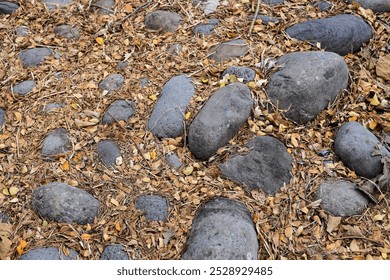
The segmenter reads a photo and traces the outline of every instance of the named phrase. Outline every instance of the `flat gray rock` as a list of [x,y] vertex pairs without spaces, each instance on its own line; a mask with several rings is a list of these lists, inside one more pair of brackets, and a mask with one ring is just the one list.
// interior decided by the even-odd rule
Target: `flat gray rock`
[[166,163],[167,162],[171,167],[175,168],[179,168],[183,165],[182,164],[179,157],[174,153],[170,153],[165,156]]
[[197,6],[201,8],[204,11],[205,15],[208,15],[215,12],[220,3],[220,1],[218,0],[194,0],[192,4],[193,6]]
[[252,81],[254,81],[256,74],[256,72],[252,69],[248,67],[242,66],[231,66],[223,72],[222,77],[222,78],[227,74],[236,76],[238,78],[242,78],[244,83]]
[[16,30],[16,34],[19,36],[24,37],[29,35],[29,30],[27,26],[19,25]]
[[194,27],[192,31],[193,34],[210,35],[212,34],[214,29],[219,25],[219,20],[217,19],[211,19],[205,24],[199,24]]
[[137,209],[143,211],[144,214],[147,220],[154,221],[166,221],[168,216],[168,202],[166,198],[162,196],[158,195],[148,194],[149,195],[145,195],[139,196],[136,200],[135,205]]
[[237,39],[235,40],[231,40],[220,44],[211,48],[210,51],[210,58],[215,60],[216,62],[220,62],[225,61],[230,59],[244,56],[248,50],[248,47],[245,41],[241,39]]
[[339,216],[346,217],[361,214],[365,208],[369,205],[369,199],[361,192],[357,189],[356,185],[351,182],[340,180],[339,181],[329,182],[325,182],[321,184],[318,190],[317,195],[317,200],[321,198],[321,207],[328,212],[334,216]]
[[70,40],[77,40],[80,38],[80,34],[77,28],[70,25],[59,25],[54,28],[54,32],[57,36],[66,38]]
[[342,89],[346,89],[348,82],[348,68],[342,57],[334,53],[330,52],[312,51],[314,52],[299,52],[286,54],[277,60],[277,71],[271,75],[266,90],[268,96],[274,105],[283,111],[284,116],[300,124],[304,124],[314,119],[320,112],[326,108],[330,102],[333,102]]
[[43,142],[42,147],[42,155],[44,158],[47,157],[53,157],[61,155],[69,151],[71,146],[71,143],[69,139],[68,134],[65,128],[59,128],[50,132],[46,137]]
[[182,19],[180,15],[176,13],[167,11],[159,10],[155,11],[147,14],[145,18],[145,25],[148,29],[157,30],[161,30],[162,33],[170,32],[173,33],[177,30]]
[[0,1],[0,14],[11,14],[17,10],[19,8],[19,4],[12,2],[4,1]]
[[117,66],[117,69],[122,70],[126,69],[127,68],[129,64],[128,61],[121,61],[123,62],[119,62]]
[[108,108],[103,116],[102,121],[103,124],[110,124],[122,120],[127,122],[134,114],[135,112],[133,108],[133,104],[131,101],[123,100],[117,100],[111,104]]
[[324,12],[324,11],[328,11],[332,8],[333,4],[327,1],[321,1],[314,3],[314,5],[313,6],[317,8],[321,11]]
[[[5,123],[5,110],[1,108],[0,109],[0,129]],[[0,132],[1,134],[1,129]]]
[[21,260],[78,260],[78,256],[76,252],[72,249],[69,249],[69,256],[66,256],[59,248],[51,247],[42,247],[44,248],[39,248],[31,250],[24,254],[18,259]]
[[9,216],[1,212],[0,213],[0,223],[8,223],[10,219]]
[[47,114],[56,109],[59,109],[64,108],[64,104],[56,103],[51,103],[47,104],[44,108],[44,112],[47,113]]
[[296,24],[286,29],[286,33],[291,37],[299,40],[306,41],[314,44],[321,43],[321,48],[327,51],[334,52],[340,55],[345,55],[349,53],[354,53],[360,50],[363,45],[369,42],[373,35],[371,27],[360,17],[349,14],[343,14],[328,18],[312,20]]
[[119,74],[110,74],[99,83],[99,89],[103,91],[105,90],[109,92],[111,92],[119,89],[123,86],[125,79],[123,75]]
[[[355,0],[353,1],[358,3],[365,9],[370,9],[375,12],[379,13],[390,12],[390,1],[388,0]],[[349,3],[353,2],[350,0],[346,1]]]
[[44,62],[45,58],[53,54],[53,53],[50,49],[41,47],[37,47],[39,48],[34,48],[21,51],[19,55],[19,57],[25,65],[30,66],[36,67],[40,65]]
[[100,257],[100,260],[129,260],[128,254],[123,250],[123,246],[120,244],[114,244],[105,247],[103,252]]
[[155,105],[147,125],[147,129],[153,133],[156,137],[163,138],[174,138],[184,134],[184,126],[186,110],[195,92],[195,89],[190,78],[185,75],[180,75],[172,78],[165,84]]
[[44,2],[48,8],[49,10],[53,10],[59,8],[65,8],[65,7],[73,2],[73,0],[42,0],[42,2]]
[[282,142],[275,138],[270,136],[260,136],[250,141],[247,146],[251,150],[246,154],[236,155],[230,158],[220,165],[221,172],[225,177],[234,181],[247,187],[250,191],[257,188],[262,190],[268,195],[273,195],[285,184],[289,183],[291,178],[292,164],[293,159],[287,151],[287,149]]
[[259,246],[255,227],[250,213],[244,205],[237,201],[220,197],[209,201],[202,205],[198,213],[193,222],[189,238],[187,242],[187,247],[182,257],[185,260],[256,260]]
[[98,143],[97,148],[97,152],[100,158],[104,165],[108,167],[111,166],[115,166],[117,158],[121,156],[120,151],[120,150],[116,144],[116,143],[110,140],[103,140]]
[[[336,135],[335,141],[334,143],[336,155],[341,159],[346,166],[355,171],[357,175],[371,179],[382,173],[383,169],[383,166],[380,155],[372,156],[372,154],[376,149],[376,147],[380,142],[377,137],[359,123],[357,122],[349,122],[343,124],[339,129]],[[382,155],[390,157],[390,153],[386,148],[382,147],[381,150]]]
[[31,91],[36,85],[35,81],[31,80],[26,80],[28,81],[24,81],[18,84],[13,87],[13,92],[18,94],[21,95],[25,95]]
[[82,224],[93,223],[95,218],[98,215],[99,201],[86,191],[60,182],[53,182],[46,185],[34,189],[32,193],[32,208],[38,212],[42,218],[58,222],[73,223]]
[[110,14],[114,14],[115,5],[115,1],[113,0],[99,0],[93,5],[98,8],[99,8],[99,13],[102,14],[108,15]]
[[248,119],[252,110],[253,100],[249,88],[245,85],[241,83],[233,83],[219,89],[210,97],[193,121],[189,128],[188,137],[189,148],[194,157],[201,160],[207,160],[216,153],[218,149],[226,145],[235,135]]

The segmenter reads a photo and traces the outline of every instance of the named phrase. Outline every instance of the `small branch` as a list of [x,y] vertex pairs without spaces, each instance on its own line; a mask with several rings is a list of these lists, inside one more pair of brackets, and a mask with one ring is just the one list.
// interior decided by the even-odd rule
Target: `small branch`
[[252,20],[250,28],[248,34],[250,36],[253,30],[255,22],[256,22],[258,13],[259,13],[260,5],[262,1],[261,0],[257,0],[257,4],[256,9],[253,20]]

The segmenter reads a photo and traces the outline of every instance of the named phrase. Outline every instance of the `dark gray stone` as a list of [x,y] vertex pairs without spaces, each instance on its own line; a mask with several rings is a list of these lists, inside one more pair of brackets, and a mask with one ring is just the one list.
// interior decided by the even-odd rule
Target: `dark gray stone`
[[13,92],[21,95],[25,95],[31,91],[36,85],[35,81],[31,80],[26,80],[28,81],[24,81],[18,84],[13,87]]
[[174,153],[170,153],[165,156],[165,159],[170,166],[174,168],[179,168],[183,165],[182,164],[179,157]]
[[115,244],[107,246],[106,246],[103,252],[100,257],[100,260],[129,260],[128,254],[123,250],[123,246],[120,244]]
[[185,113],[191,99],[195,93],[195,89],[190,79],[185,75],[180,75],[172,78],[165,84],[148,122],[147,129],[151,131],[156,137],[163,138],[174,138],[182,135],[184,131]]
[[128,61],[125,61],[118,63],[117,68],[121,70],[125,69],[127,68],[129,64]]
[[73,223],[82,224],[93,223],[95,218],[98,215],[99,201],[86,191],[60,182],[53,182],[46,185],[34,189],[32,193],[32,208],[38,212],[42,218],[58,222]]
[[64,104],[54,103],[50,103],[46,105],[44,109],[45,114],[46,113],[50,113],[52,110],[56,109],[60,109],[64,107]]
[[231,66],[223,72],[222,77],[222,78],[227,74],[236,76],[238,78],[242,78],[244,83],[251,81],[254,81],[256,74],[256,72],[252,69],[248,67],[242,66]]
[[[272,23],[276,24],[280,22],[280,19],[275,17],[273,17],[266,15],[257,15],[256,18],[257,20],[261,20],[263,24],[267,24]],[[254,17],[253,15],[248,18],[252,21]]]
[[119,147],[112,141],[110,140],[103,140],[98,143],[97,148],[97,152],[100,158],[104,165],[108,167],[116,165],[116,159],[121,156]]
[[211,14],[211,13],[215,12],[220,3],[219,2],[221,1],[217,0],[194,0],[192,4],[194,7],[197,6],[201,8],[204,11],[205,15]]
[[149,79],[147,77],[143,77],[142,79],[141,77],[140,83],[140,87],[141,87],[143,88],[148,86],[149,84]]
[[371,27],[360,17],[349,14],[343,14],[328,18],[312,20],[296,24],[286,29],[286,33],[291,37],[300,40],[307,41],[314,44],[319,43],[321,44],[321,48],[342,55],[359,51],[364,44],[369,42],[373,35]]
[[102,14],[108,15],[110,14],[114,14],[115,5],[115,1],[113,0],[100,0],[95,3],[95,7],[99,8],[99,13]]
[[166,198],[158,195],[148,194],[150,195],[144,195],[140,196],[136,199],[136,203],[135,205],[137,209],[143,211],[146,218],[151,221],[165,221],[167,220],[168,212],[168,203]]
[[[353,0],[358,3],[365,9],[370,9],[375,12],[380,13],[386,12],[390,12],[390,1],[388,0]],[[349,0],[346,2],[350,3],[353,1]]]
[[55,35],[66,38],[70,40],[77,40],[80,38],[80,34],[77,28],[70,25],[59,25],[54,28]]
[[0,14],[11,14],[16,11],[19,7],[19,4],[11,2],[5,1],[0,1]]
[[10,219],[9,216],[1,212],[0,213],[0,223],[8,223]]
[[31,250],[24,254],[18,259],[21,260],[75,260],[79,259],[77,254],[73,249],[69,249],[69,256],[66,256],[59,248],[51,247],[42,247],[44,248],[39,248]]
[[61,155],[65,153],[70,150],[71,143],[68,137],[68,134],[65,128],[59,128],[50,132],[46,137],[43,142],[42,149],[42,156],[45,157],[53,157]]
[[99,83],[99,89],[103,91],[105,90],[109,92],[111,92],[120,89],[124,83],[125,79],[123,75],[119,74],[111,74],[109,75]]
[[[1,108],[0,109],[0,129],[5,123],[5,110]],[[1,129],[0,132],[1,134]]]
[[219,20],[217,19],[212,19],[207,22],[209,23],[203,24],[199,24],[194,27],[192,31],[193,34],[210,35],[212,34],[214,29],[219,25]]
[[228,144],[228,143],[245,123],[250,115],[253,103],[252,97],[248,87],[241,83],[233,83],[217,90],[208,100],[195,118],[190,126],[188,136],[189,149],[196,158],[202,160],[207,160],[216,153],[218,149]]
[[187,242],[187,247],[182,257],[185,260],[256,260],[259,246],[255,227],[250,213],[242,203],[234,200],[219,197],[209,201],[202,205],[198,213],[193,222],[189,238]]
[[65,7],[73,2],[73,0],[42,0],[42,2],[44,2],[48,8],[49,10],[53,10],[59,8],[65,8]]
[[332,7],[333,6],[332,3],[325,1],[322,1],[314,3],[314,7],[317,7],[320,11],[324,12],[325,11],[329,11]]
[[21,51],[19,55],[19,57],[25,65],[30,66],[36,67],[43,63],[46,57],[51,55],[54,53],[50,50],[51,49],[38,47],[39,48],[34,48]]
[[24,37],[29,35],[29,30],[27,26],[23,26],[21,25],[17,27],[16,34],[19,36]]
[[148,29],[157,30],[161,30],[162,33],[170,32],[173,33],[177,30],[182,19],[180,15],[176,13],[167,11],[159,10],[147,14],[145,18],[145,25]]
[[317,193],[317,200],[321,199],[321,206],[324,210],[328,212],[334,216],[340,216],[345,217],[349,216],[358,215],[369,205],[369,199],[361,192],[357,189],[356,185],[351,182],[340,180],[341,181],[327,182],[323,182],[320,186]]
[[220,62],[234,58],[241,57],[245,55],[248,50],[248,47],[245,41],[241,39],[235,39],[237,40],[233,40],[225,42],[211,48],[210,51],[210,58],[215,60],[216,62]]
[[283,111],[284,116],[300,124],[304,124],[312,120],[323,110],[327,107],[330,102],[334,101],[340,91],[346,88],[348,84],[348,68],[342,57],[332,52],[327,52],[316,51],[312,52],[300,52],[287,54],[278,59],[277,64],[277,71],[271,75],[266,90],[268,96],[274,105]]
[[133,104],[131,101],[123,100],[117,100],[111,104],[108,108],[106,112],[103,116],[102,121],[103,124],[110,124],[122,120],[127,122],[134,114],[135,112],[133,108]]
[[220,165],[221,172],[226,177],[234,181],[247,187],[249,191],[257,188],[262,190],[268,195],[274,195],[284,184],[288,184],[291,178],[292,164],[293,160],[283,143],[271,136],[261,136],[250,141],[247,146],[250,150],[249,153],[233,156]]
[[[372,154],[380,142],[376,136],[357,122],[349,122],[343,124],[337,132],[334,145],[336,154],[343,162],[346,166],[355,171],[357,175],[371,179],[382,173],[383,169],[383,166],[380,155],[372,156]],[[390,157],[390,152],[383,146],[380,151],[385,156]]]
[[273,6],[274,5],[283,4],[284,2],[284,0],[263,0],[263,3],[266,4]]

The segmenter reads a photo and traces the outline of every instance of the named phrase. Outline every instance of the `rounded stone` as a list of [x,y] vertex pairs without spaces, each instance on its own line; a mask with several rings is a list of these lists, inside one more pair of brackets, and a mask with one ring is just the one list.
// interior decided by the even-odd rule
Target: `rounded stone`
[[[273,17],[266,15],[257,15],[256,18],[257,20],[261,20],[263,24],[267,24],[266,25],[270,23],[276,24],[280,22],[280,19],[275,17]],[[248,18],[252,21],[253,21],[254,16],[253,15]]]
[[41,0],[45,3],[49,10],[53,10],[57,8],[65,8],[65,7],[73,2],[73,0]]
[[214,29],[219,25],[219,20],[217,19],[212,19],[207,22],[209,23],[203,24],[199,24],[194,27],[192,31],[193,34],[210,35],[212,34]]
[[11,14],[15,12],[19,7],[19,4],[7,1],[0,1],[0,14]]
[[273,6],[274,5],[283,4],[284,2],[284,0],[263,0],[263,3],[266,4]]
[[100,0],[96,2],[95,7],[97,7],[99,9],[99,13],[102,14],[108,15],[110,14],[114,14],[115,5],[115,1],[113,0]]
[[8,223],[10,219],[9,216],[1,212],[0,213],[0,223]]
[[182,164],[179,157],[174,153],[170,153],[165,156],[166,163],[167,162],[171,167],[175,168],[179,168],[183,165]]
[[47,114],[56,109],[59,109],[64,108],[64,104],[56,103],[51,103],[47,104],[44,108],[44,112],[47,113]]
[[223,72],[222,77],[222,78],[227,74],[236,76],[238,78],[242,78],[244,83],[252,81],[254,81],[256,73],[254,70],[248,67],[242,66],[231,66]]
[[121,156],[120,151],[120,150],[116,144],[116,143],[110,140],[103,140],[98,143],[97,148],[97,152],[100,158],[104,165],[108,167],[116,165],[117,158]]
[[138,197],[135,204],[136,208],[144,212],[144,214],[147,219],[147,220],[154,221],[165,221],[167,220],[168,212],[168,203],[166,198],[158,195],[149,194],[147,195],[143,195]]
[[[390,12],[390,1],[388,0],[353,0],[356,2],[361,5],[364,9],[370,9],[375,12],[382,13],[386,12]],[[348,3],[352,3],[352,0],[347,0]]]
[[105,90],[109,92],[111,92],[120,89],[124,83],[125,80],[123,75],[119,74],[110,74],[99,83],[99,89],[103,91]]
[[69,250],[69,256],[66,256],[59,248],[51,247],[42,247],[44,248],[39,248],[31,250],[24,254],[18,259],[21,260],[75,260],[79,259],[77,254],[74,250],[70,249]]
[[66,38],[70,40],[77,40],[80,38],[80,34],[77,28],[74,27],[70,25],[59,25],[54,28],[54,31],[57,36]]
[[68,134],[65,128],[59,128],[50,132],[46,137],[43,142],[42,147],[42,156],[45,157],[51,157],[61,155],[69,151],[71,143],[68,137]]
[[167,11],[159,10],[147,14],[145,18],[145,26],[149,29],[156,30],[160,30],[164,33],[169,32],[173,33],[177,30],[182,19],[180,15],[176,13]]
[[114,244],[105,247],[103,252],[100,257],[100,260],[129,260],[128,254],[123,250],[123,246],[120,244]]
[[217,62],[220,62],[244,56],[248,50],[248,47],[245,41],[241,39],[237,39],[235,40],[231,40],[220,44],[211,48],[209,57]]
[[[5,110],[2,108],[0,108],[0,129],[5,123]],[[1,129],[0,132],[1,134]]]
[[21,95],[25,95],[29,93],[29,92],[33,90],[33,89],[36,85],[35,81],[31,80],[26,80],[28,81],[24,81],[18,84],[13,87],[13,92],[18,94]]
[[133,104],[131,101],[123,100],[117,100],[111,104],[108,108],[106,112],[103,116],[102,121],[103,124],[109,124],[113,123],[117,121],[126,121],[126,122],[133,116],[135,112],[133,108]]
[[328,11],[332,8],[333,4],[327,1],[320,1],[315,3],[314,2],[314,7],[317,7],[321,12]]
[[19,57],[25,65],[30,66],[36,67],[42,64],[47,56],[49,56],[53,54],[53,53],[50,49],[41,47],[37,47],[39,48],[34,48],[21,51],[19,55]]

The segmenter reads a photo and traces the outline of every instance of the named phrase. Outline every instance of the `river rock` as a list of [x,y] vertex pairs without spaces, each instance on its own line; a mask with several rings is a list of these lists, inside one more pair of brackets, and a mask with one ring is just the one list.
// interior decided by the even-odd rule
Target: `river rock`
[[219,89],[210,97],[193,121],[189,128],[188,137],[189,148],[192,154],[198,159],[203,160],[207,160],[216,153],[218,149],[226,145],[235,135],[244,124],[250,116],[253,103],[252,97],[249,88],[245,85],[241,83],[233,83]]
[[148,29],[157,30],[161,30],[162,33],[170,32],[173,33],[177,30],[182,19],[180,15],[176,13],[167,11],[159,10],[150,13],[146,15],[145,20],[145,25]]
[[[5,110],[1,108],[0,109],[0,128],[6,123],[5,122]],[[1,133],[1,129],[0,129],[0,133]]]
[[[370,9],[375,12],[382,13],[386,12],[390,12],[390,1],[388,0],[354,0],[354,2],[356,2],[366,9]],[[347,0],[348,4],[349,3],[353,2],[351,0]]]
[[35,81],[31,80],[26,80],[28,81],[24,81],[18,84],[13,87],[13,92],[18,94],[21,95],[25,95],[31,91],[36,85]]
[[373,34],[370,26],[361,18],[357,16],[349,14],[342,14],[329,18],[312,20],[296,24],[286,29],[286,33],[291,37],[300,40],[307,41],[314,44],[320,43],[322,48],[327,51],[334,52],[340,55],[345,55],[349,53],[353,53],[359,51],[364,44],[369,42]]
[[73,40],[77,40],[80,38],[80,34],[77,28],[70,25],[59,25],[54,28],[54,32],[57,36],[67,38],[65,39]]
[[44,108],[44,112],[47,114],[56,109],[59,109],[64,108],[64,104],[58,103],[51,103],[47,104]]
[[99,83],[99,89],[103,91],[106,91],[111,92],[119,89],[123,86],[125,79],[123,75],[119,74],[110,74]]
[[[377,137],[359,123],[357,122],[349,122],[343,124],[337,132],[334,144],[336,154],[343,162],[346,166],[355,171],[357,175],[371,179],[382,173],[383,169],[383,166],[380,155],[373,156],[372,154],[380,142]],[[383,146],[380,151],[382,155],[390,157],[390,152]]]
[[5,1],[0,1],[0,14],[11,14],[16,11],[19,7],[19,4],[11,2]]
[[8,223],[10,219],[9,216],[1,212],[0,213],[0,223]]
[[105,247],[103,252],[100,257],[100,260],[129,260],[128,254],[123,250],[123,246],[120,244],[114,244]]
[[60,182],[53,182],[46,185],[34,189],[32,193],[32,208],[38,212],[41,217],[58,222],[84,224],[93,223],[95,218],[98,215],[99,201],[86,191]]
[[284,184],[288,184],[291,178],[292,164],[293,159],[287,151],[287,149],[282,142],[275,138],[270,136],[260,136],[250,141],[247,146],[251,150],[246,154],[236,155],[230,158],[220,165],[221,172],[226,177],[234,181],[247,187],[249,191],[257,188],[262,190],[268,195],[274,195]]
[[242,78],[244,83],[252,81],[254,81],[256,74],[256,72],[252,69],[248,67],[242,66],[231,66],[223,72],[222,77],[222,78],[227,74],[236,76],[238,78]]
[[31,250],[24,254],[18,259],[21,260],[78,260],[78,256],[76,252],[72,249],[69,249],[69,256],[66,256],[59,248],[53,247],[42,247],[44,248],[39,248]]
[[115,5],[115,1],[113,0],[100,0],[96,2],[95,7],[99,8],[99,13],[105,15],[114,14]]
[[36,47],[38,48],[34,48],[21,51],[19,55],[19,57],[25,65],[30,66],[36,67],[43,63],[46,57],[52,55],[53,53],[50,49],[41,47]]
[[183,47],[182,44],[178,43],[173,44],[168,50],[169,52],[172,56],[176,56],[179,55],[182,50]]
[[359,191],[354,183],[346,181],[340,180],[339,181],[327,182],[323,182],[320,186],[317,193],[317,200],[321,199],[321,207],[328,212],[334,216],[340,216],[344,217],[356,215],[360,214],[369,204],[369,200],[363,193]]
[[[271,23],[276,24],[280,22],[280,19],[275,17],[273,17],[266,15],[262,15],[260,14],[256,16],[256,20],[261,20],[263,24],[267,25],[267,24]],[[253,15],[249,17],[250,21],[253,21],[254,16]]]
[[185,75],[179,75],[181,76],[176,76],[170,79],[164,86],[157,102],[151,114],[147,127],[156,137],[163,138],[174,138],[182,135],[184,131],[185,113],[191,99],[195,93],[195,89],[190,79]]
[[103,124],[110,124],[117,121],[126,121],[126,122],[133,116],[135,112],[133,108],[133,104],[131,101],[123,100],[117,100],[111,104],[108,108],[106,112],[103,116],[102,121]]
[[143,211],[146,218],[151,221],[166,221],[168,216],[168,204],[167,199],[163,197],[158,195],[148,194],[149,195],[145,195],[139,196],[136,200],[136,201],[135,205],[137,209]]
[[220,197],[213,199],[202,205],[196,217],[194,218],[189,238],[187,242],[187,247],[182,257],[185,260],[256,260],[259,246],[255,227],[250,213],[244,205],[238,201]]
[[165,156],[166,163],[167,162],[171,167],[175,168],[179,168],[183,165],[182,164],[179,157],[174,153],[170,153]]
[[210,51],[210,58],[215,60],[216,62],[220,62],[234,58],[241,57],[245,55],[248,50],[248,47],[245,41],[241,39],[237,39],[235,40],[231,40],[220,44],[211,48]]
[[192,31],[193,34],[210,35],[214,32],[213,31],[219,24],[220,23],[218,19],[211,19],[205,24],[199,24],[194,27]]
[[43,142],[42,147],[42,155],[44,158],[49,157],[54,157],[59,156],[69,151],[70,149],[71,143],[68,137],[68,134],[65,128],[59,128],[50,132],[46,137]]
[[53,10],[57,8],[65,8],[65,7],[73,2],[73,0],[42,0],[42,2],[44,2],[48,8],[49,10]]
[[106,167],[108,167],[116,165],[117,163],[118,158],[121,156],[120,151],[120,150],[117,145],[113,141],[109,140],[103,140],[98,143],[97,148],[97,152],[101,160]]
[[276,72],[271,75],[266,89],[268,96],[274,105],[280,109],[285,110],[284,116],[300,124],[304,124],[312,120],[323,110],[327,107],[330,102],[334,101],[340,91],[346,88],[348,84],[348,68],[342,57],[332,52],[325,52],[316,51],[312,52],[300,52],[287,54],[278,59],[277,63],[278,67]]

